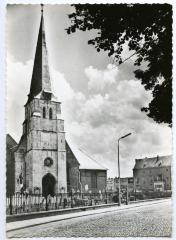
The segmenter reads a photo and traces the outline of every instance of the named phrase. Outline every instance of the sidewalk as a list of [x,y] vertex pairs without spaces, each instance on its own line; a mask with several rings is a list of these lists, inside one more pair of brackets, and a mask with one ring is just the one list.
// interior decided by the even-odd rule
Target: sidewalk
[[10,222],[6,224],[6,230],[7,232],[30,227],[39,225],[47,223],[65,220],[80,217],[90,215],[92,215],[104,213],[118,211],[122,211],[128,209],[136,208],[141,206],[145,206],[156,204],[160,202],[171,201],[171,199],[164,199],[160,200],[152,201],[147,202],[137,203],[129,205],[124,205],[120,206],[97,209],[93,210],[89,210],[82,212],[78,212],[61,215],[59,215],[47,217],[38,218],[26,220],[13,222]]

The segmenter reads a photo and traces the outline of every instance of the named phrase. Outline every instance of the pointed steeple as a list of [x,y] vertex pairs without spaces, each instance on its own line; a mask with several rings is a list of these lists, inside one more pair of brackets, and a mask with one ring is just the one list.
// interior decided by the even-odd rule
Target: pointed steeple
[[46,43],[45,36],[44,22],[43,13],[43,4],[41,4],[41,18],[39,31],[37,44],[34,62],[33,71],[30,89],[30,92],[28,96],[28,102],[30,101],[41,92],[51,93],[51,84],[49,71],[48,60]]

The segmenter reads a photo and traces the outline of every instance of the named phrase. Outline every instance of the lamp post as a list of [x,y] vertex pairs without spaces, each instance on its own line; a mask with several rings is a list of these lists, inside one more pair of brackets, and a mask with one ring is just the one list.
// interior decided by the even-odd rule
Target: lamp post
[[119,193],[118,191],[119,199],[119,207],[121,204],[121,190],[120,175],[120,163],[119,154],[120,156],[119,144],[120,140],[127,137],[131,135],[131,133],[129,133],[123,136],[118,139],[118,170],[119,184]]

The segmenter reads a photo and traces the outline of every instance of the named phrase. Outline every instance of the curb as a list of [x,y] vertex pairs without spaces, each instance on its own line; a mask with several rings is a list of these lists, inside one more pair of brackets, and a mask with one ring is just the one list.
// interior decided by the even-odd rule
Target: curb
[[[72,208],[60,209],[46,211],[36,212],[27,213],[11,215],[7,215],[6,218],[6,223],[19,221],[32,219],[46,217],[58,215],[62,215],[64,214],[80,212],[88,210],[94,210],[102,208],[107,208],[116,206],[120,206],[119,205],[118,203],[112,203],[108,204],[105,204],[89,206],[85,206]],[[134,204],[145,202],[168,199],[169,198],[158,198],[154,199],[149,199],[145,200],[133,201],[129,202],[129,205]]]
[[95,210],[95,209],[118,206],[118,203],[115,203],[111,204],[106,204],[98,205],[88,206],[72,208],[60,209],[46,211],[38,212],[27,213],[15,215],[7,215],[6,220],[7,223],[11,222],[15,222],[17,221],[33,219],[42,217],[46,217],[58,215],[64,215],[64,214],[80,212],[88,210]]
[[[93,212],[95,211],[89,212],[81,212],[80,211],[81,215],[73,216],[69,215],[69,214],[66,216],[63,215],[63,217],[59,219],[52,219],[54,220],[49,219],[43,222],[37,223],[32,223],[25,226],[16,227],[16,228],[9,229],[5,232],[10,232],[18,230],[27,228],[41,225],[49,223],[62,221],[65,220],[77,218],[86,216],[102,214],[102,213],[115,212],[119,212],[124,211],[128,209],[137,208],[143,206],[159,204],[157,203],[162,202],[168,200],[168,198],[166,199],[160,199],[160,201],[156,200],[158,202],[148,201],[142,202],[142,204],[139,203],[130,205],[125,205],[125,207],[124,208],[110,209],[104,209],[104,211],[100,212]],[[61,217],[59,214],[58,217]]]

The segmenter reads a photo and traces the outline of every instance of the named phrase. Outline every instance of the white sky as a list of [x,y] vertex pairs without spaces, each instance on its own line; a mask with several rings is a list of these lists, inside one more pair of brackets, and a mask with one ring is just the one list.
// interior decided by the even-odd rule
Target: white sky
[[[65,30],[69,25],[70,21],[66,15],[72,12],[72,8],[68,5],[44,5],[44,14],[46,37],[49,59],[50,72],[53,85],[53,89],[59,100],[62,101],[62,111],[65,122],[66,137],[83,149],[103,165],[109,169],[108,176],[117,176],[117,139],[121,136],[132,131],[132,136],[121,141],[120,146],[121,176],[132,176],[132,169],[134,165],[135,158],[150,156],[163,155],[171,154],[171,129],[164,125],[159,125],[140,111],[140,108],[147,105],[150,100],[150,94],[145,91],[139,80],[135,79],[133,74],[134,68],[131,60],[123,64],[117,68],[113,68],[112,61],[105,52],[97,53],[93,46],[87,44],[88,39],[95,35],[96,31],[86,32],[78,32],[68,36]],[[11,134],[18,142],[22,132],[22,123],[24,119],[24,105],[26,102],[29,91],[38,32],[40,20],[40,5],[10,5],[7,10],[7,23],[6,27],[7,35],[7,42],[6,40],[7,51],[7,132]],[[128,56],[128,51],[124,50],[124,56]]]

